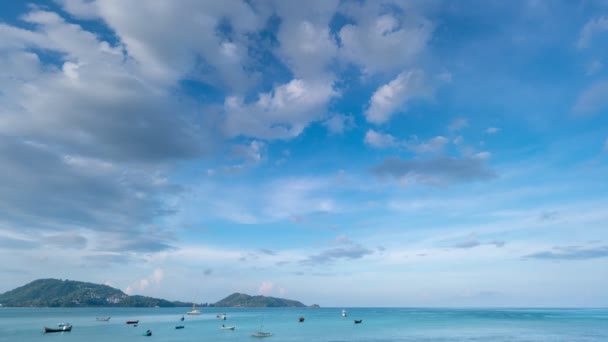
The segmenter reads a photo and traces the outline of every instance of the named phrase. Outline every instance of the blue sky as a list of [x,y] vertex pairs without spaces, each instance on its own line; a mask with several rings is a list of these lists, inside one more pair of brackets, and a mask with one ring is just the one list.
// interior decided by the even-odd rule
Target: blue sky
[[0,293],[43,276],[110,284],[129,293],[212,303],[235,291],[285,297],[326,306],[608,306],[608,248],[608,71],[608,6],[601,1],[244,1],[204,2],[197,1],[61,0],[41,2],[5,2],[0,5],[0,259]]

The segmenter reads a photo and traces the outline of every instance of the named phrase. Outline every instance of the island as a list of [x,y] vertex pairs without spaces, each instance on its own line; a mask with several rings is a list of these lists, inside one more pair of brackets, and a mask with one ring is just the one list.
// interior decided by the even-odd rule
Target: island
[[53,279],[38,279],[25,285],[4,293],[0,295],[0,303],[5,307],[94,307],[98,306],[103,307],[185,307],[192,306],[192,303],[181,302],[136,295],[130,296],[121,291],[110,286],[78,281]]
[[241,293],[234,293],[212,305],[216,307],[308,307],[299,301],[265,296],[260,295],[254,296]]
[[[38,279],[25,285],[6,292],[0,295],[0,306],[9,307],[191,307],[194,303],[167,300],[137,295],[127,295],[122,291],[111,286],[71,280],[51,279]],[[241,293],[234,293],[219,301],[211,304],[195,304],[201,307],[308,307],[301,302],[294,300],[257,295],[253,296]],[[316,303],[310,308],[319,308]]]

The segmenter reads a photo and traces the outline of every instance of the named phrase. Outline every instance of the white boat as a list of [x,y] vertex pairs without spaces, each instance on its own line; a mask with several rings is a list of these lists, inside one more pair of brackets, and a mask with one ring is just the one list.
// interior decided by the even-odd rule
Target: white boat
[[97,317],[96,320],[99,321],[103,321],[107,322],[109,321],[111,317]]
[[342,310],[341,316],[343,317],[347,317],[347,313],[346,310]]
[[253,337],[268,337],[272,336],[272,333],[264,332],[256,332],[251,335]]
[[222,325],[220,328],[223,330],[235,330],[236,326],[228,326]]
[[186,314],[191,315],[200,315],[201,313],[201,311],[197,309],[196,310],[196,306],[197,305],[193,304],[192,310],[187,312]]

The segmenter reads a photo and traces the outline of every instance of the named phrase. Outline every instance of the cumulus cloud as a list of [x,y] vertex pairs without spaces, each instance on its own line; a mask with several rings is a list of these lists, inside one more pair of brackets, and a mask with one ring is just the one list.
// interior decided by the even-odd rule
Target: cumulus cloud
[[341,44],[340,55],[344,58],[361,67],[364,73],[372,73],[403,69],[414,61],[416,57],[423,52],[432,35],[433,29],[432,23],[422,15],[418,15],[414,6],[409,6],[403,3],[393,3],[395,7],[404,6],[400,10],[387,12],[380,2],[371,1],[358,4],[352,3],[342,7],[342,13],[355,21],[342,27],[337,35]]
[[593,37],[599,33],[608,31],[608,16],[603,16],[592,19],[584,25],[580,32],[578,40],[576,45],[580,49],[588,48],[591,44]]
[[495,172],[490,169],[481,158],[458,158],[441,156],[429,159],[412,159],[406,160],[398,158],[389,158],[379,165],[373,168],[372,172],[378,176],[383,177],[388,176],[403,181],[410,181],[423,184],[434,185],[448,185],[456,183],[486,180],[496,177]]
[[533,253],[525,256],[527,258],[549,260],[583,260],[599,258],[608,257],[608,246],[561,246],[559,247],[554,247],[550,250]]
[[323,124],[328,130],[332,134],[341,134],[346,131],[355,127],[355,123],[354,119],[352,115],[336,114],[332,114],[329,118],[324,121]]
[[388,122],[395,113],[405,111],[407,103],[411,100],[417,98],[427,98],[431,96],[432,92],[432,88],[421,70],[413,70],[400,73],[395,79],[377,89],[371,97],[368,108],[365,113],[367,121],[374,124],[382,124]]
[[149,286],[154,285],[152,286],[158,285],[163,281],[164,277],[164,273],[162,269],[158,268],[152,272],[152,274],[145,278],[143,278],[133,283],[127,287],[124,291],[126,294],[130,295],[134,294],[139,293],[146,290]]
[[277,36],[280,43],[278,50],[278,55],[290,68],[297,77],[314,79],[327,77],[329,65],[337,55],[338,47],[330,31],[329,23],[338,5],[338,0],[314,0],[310,2],[290,2],[280,1],[276,2],[277,7],[276,11],[281,15],[281,23]]
[[331,82],[321,81],[308,81],[301,79],[293,79],[288,83],[276,86],[271,92],[259,94],[257,102],[245,103],[243,98],[233,96],[227,97],[224,104],[225,120],[225,130],[229,136],[245,136],[266,139],[289,139],[297,136],[312,122],[321,120],[326,115],[326,106],[332,97],[338,94],[334,89]]
[[365,135],[364,142],[368,145],[375,148],[384,148],[397,146],[398,142],[396,138],[390,134],[386,134],[378,132],[370,128]]

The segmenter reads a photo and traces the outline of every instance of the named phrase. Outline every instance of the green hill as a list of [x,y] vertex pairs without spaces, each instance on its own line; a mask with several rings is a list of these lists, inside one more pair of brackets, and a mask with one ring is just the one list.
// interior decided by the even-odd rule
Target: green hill
[[240,293],[234,293],[212,305],[218,307],[305,307],[307,306],[298,301],[258,295],[259,296],[252,296]]
[[117,289],[113,288],[109,286],[77,281],[52,279],[40,279],[10,291],[0,294],[0,305],[12,307],[79,307],[102,306],[127,307],[168,307],[191,306],[193,303],[175,302],[150,297],[140,296],[130,296]]

